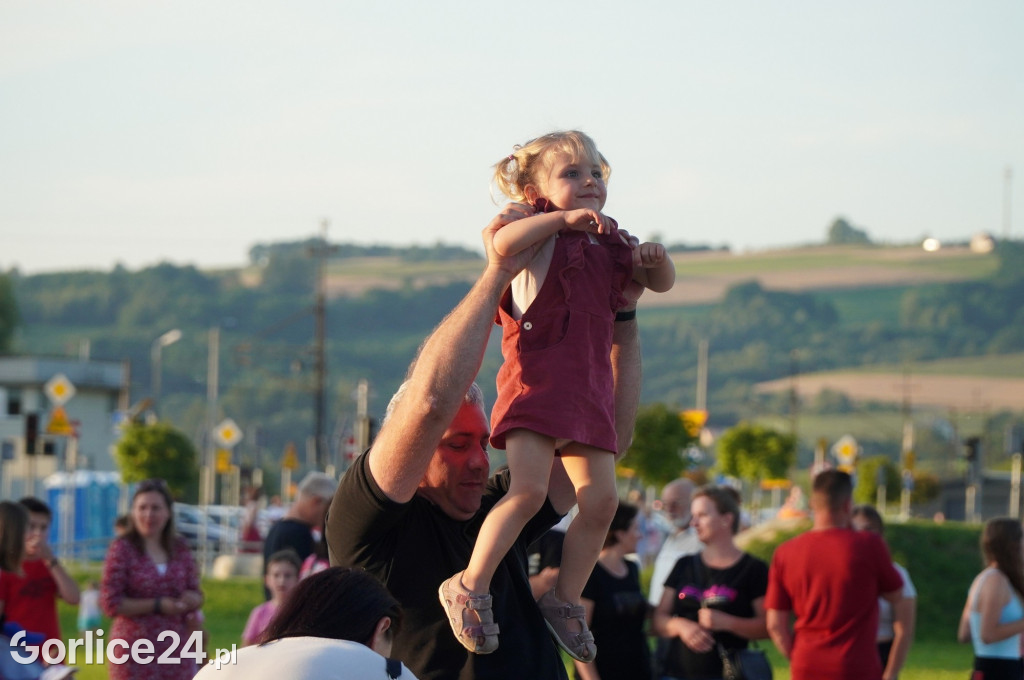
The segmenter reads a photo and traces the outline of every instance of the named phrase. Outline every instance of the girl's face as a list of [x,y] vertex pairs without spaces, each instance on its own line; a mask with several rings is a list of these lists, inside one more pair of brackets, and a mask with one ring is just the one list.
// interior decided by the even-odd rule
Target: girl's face
[[293,564],[286,562],[275,562],[270,564],[265,579],[265,584],[274,600],[280,602],[283,597],[295,587],[298,581],[298,573]]
[[[586,159],[575,161],[564,153],[554,153],[547,168],[547,175],[538,177],[540,186],[528,185],[527,194],[531,201],[538,197],[546,197],[557,209],[568,210],[588,208],[598,211],[603,209],[607,196],[606,186],[600,165]],[[531,187],[534,195],[529,194]]]
[[142,492],[136,496],[131,510],[133,522],[140,535],[146,538],[152,538],[160,536],[170,518],[170,510],[161,493],[157,491]]
[[691,507],[692,517],[691,524],[695,529],[699,540],[706,544],[714,537],[731,534],[732,517],[728,514],[721,514],[712,500],[704,495],[692,500]]

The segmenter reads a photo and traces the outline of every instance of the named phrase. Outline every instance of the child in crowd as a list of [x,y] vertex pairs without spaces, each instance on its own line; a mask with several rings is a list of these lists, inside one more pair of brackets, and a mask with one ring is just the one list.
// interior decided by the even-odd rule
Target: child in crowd
[[257,644],[278,609],[298,582],[301,562],[297,553],[291,548],[275,552],[269,558],[264,579],[265,584],[271,595],[271,599],[255,607],[250,614],[242,635],[242,646]]
[[99,628],[101,624],[101,611],[99,602],[100,594],[98,581],[91,580],[87,582],[85,589],[81,591],[77,621],[78,631],[81,633]]
[[63,641],[58,620],[56,600],[58,596],[71,605],[79,604],[79,589],[77,583],[67,572],[53,553],[47,539],[52,519],[51,510],[45,503],[35,497],[27,497],[18,501],[28,512],[28,523],[24,538],[24,556],[20,573],[4,571],[0,576],[0,600],[4,600],[4,613],[7,620],[16,622],[27,631],[43,634],[46,639]]
[[[635,316],[632,305],[641,286],[659,292],[670,290],[675,278],[674,266],[663,245],[651,243],[634,246],[603,211],[610,166],[587,135],[577,131],[551,133],[528,142],[495,166],[495,183],[511,200],[530,204],[512,206],[526,216],[503,227],[494,235],[493,246],[500,255],[510,255],[535,247],[533,259],[504,294],[497,314],[503,327],[502,351],[505,361],[498,374],[498,395],[491,417],[491,446],[506,450],[511,476],[509,491],[486,516],[467,568],[440,584],[439,595],[457,639],[473,653],[490,653],[498,647],[498,635],[491,610],[490,583],[498,564],[528,522],[544,504],[554,456],[558,454],[577,493],[579,513],[566,532],[561,567],[555,587],[537,602],[558,644],[574,659],[590,663],[597,652],[580,603],[582,590],[592,572],[617,505],[614,464],[617,446],[611,354],[614,323],[631,321]],[[471,625],[474,617],[468,610],[474,610],[481,625]]]

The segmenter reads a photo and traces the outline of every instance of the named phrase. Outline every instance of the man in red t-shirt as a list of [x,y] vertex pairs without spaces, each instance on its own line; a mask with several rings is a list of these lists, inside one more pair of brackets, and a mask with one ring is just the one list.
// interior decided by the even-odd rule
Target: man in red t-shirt
[[56,597],[60,597],[70,604],[77,604],[79,600],[79,589],[77,584],[54,556],[47,541],[52,515],[49,507],[39,499],[27,497],[18,501],[29,511],[29,521],[25,537],[25,556],[22,566],[22,575],[9,572],[0,573],[0,602],[7,621],[16,623],[29,632],[40,633],[51,639],[62,640],[57,616]]
[[[780,545],[773,556],[765,604],[769,634],[780,651],[790,660],[792,680],[881,680],[882,668],[875,644],[879,596],[896,603],[901,597],[902,579],[894,568],[885,543],[874,533],[853,531],[850,527],[852,504],[852,481],[847,473],[828,469],[814,478],[812,498],[813,526],[811,530]],[[790,627],[791,612],[797,618],[791,632]]]

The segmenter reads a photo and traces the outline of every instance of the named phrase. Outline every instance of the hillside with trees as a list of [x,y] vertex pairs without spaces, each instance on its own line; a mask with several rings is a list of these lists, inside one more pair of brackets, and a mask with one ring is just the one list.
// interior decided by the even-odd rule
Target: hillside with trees
[[[133,402],[148,395],[151,382],[149,352],[153,340],[172,328],[182,329],[183,339],[163,353],[161,415],[198,442],[204,422],[209,329],[220,328],[221,412],[233,418],[247,433],[239,451],[245,463],[275,465],[288,441],[302,442],[312,431],[315,267],[309,249],[326,245],[315,241],[252,248],[250,268],[210,272],[164,264],[132,272],[120,266],[109,272],[69,272],[23,276],[14,271],[0,277],[0,349],[13,353],[79,355],[85,346],[93,358],[131,361]],[[880,364],[901,365],[944,358],[1001,355],[1024,351],[1024,247],[1018,241],[997,245],[991,274],[949,283],[855,286],[796,291],[768,289],[753,278],[733,284],[716,303],[640,309],[645,375],[642,402],[672,409],[692,408],[697,378],[698,347],[703,340],[709,345],[707,400],[711,428],[722,429],[767,415],[784,417],[795,408],[789,396],[756,393],[756,383],[811,372]],[[357,381],[370,381],[370,415],[378,418],[423,338],[468,290],[470,278],[483,264],[478,254],[440,245],[435,248],[366,250],[337,246],[327,264],[328,276],[343,275],[348,268],[381,261],[381,280],[395,280],[402,268],[421,266],[459,275],[427,277],[348,295],[333,295],[327,302],[327,431],[335,445],[353,424]],[[825,395],[798,406],[804,415],[876,408],[893,411],[894,405],[853,405],[841,395]],[[500,360],[497,327],[479,379],[487,397],[493,399],[493,378]],[[892,440],[873,442],[868,436],[867,447],[892,454]],[[993,429],[1021,414],[991,414]],[[805,463],[814,442],[801,441],[798,460]],[[882,262],[886,249],[868,245]],[[4,303],[5,285],[17,304]]]

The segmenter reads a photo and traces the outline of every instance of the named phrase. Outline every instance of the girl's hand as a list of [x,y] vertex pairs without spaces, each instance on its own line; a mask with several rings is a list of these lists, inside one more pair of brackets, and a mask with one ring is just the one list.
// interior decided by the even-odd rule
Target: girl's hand
[[633,249],[633,255],[634,267],[637,267],[646,269],[658,267],[664,262],[667,256],[667,251],[663,244],[658,243],[646,242],[638,246]]
[[583,208],[574,210],[563,211],[563,219],[567,227],[571,229],[602,234],[612,234],[616,232],[617,228],[616,223],[610,218],[595,210]]

